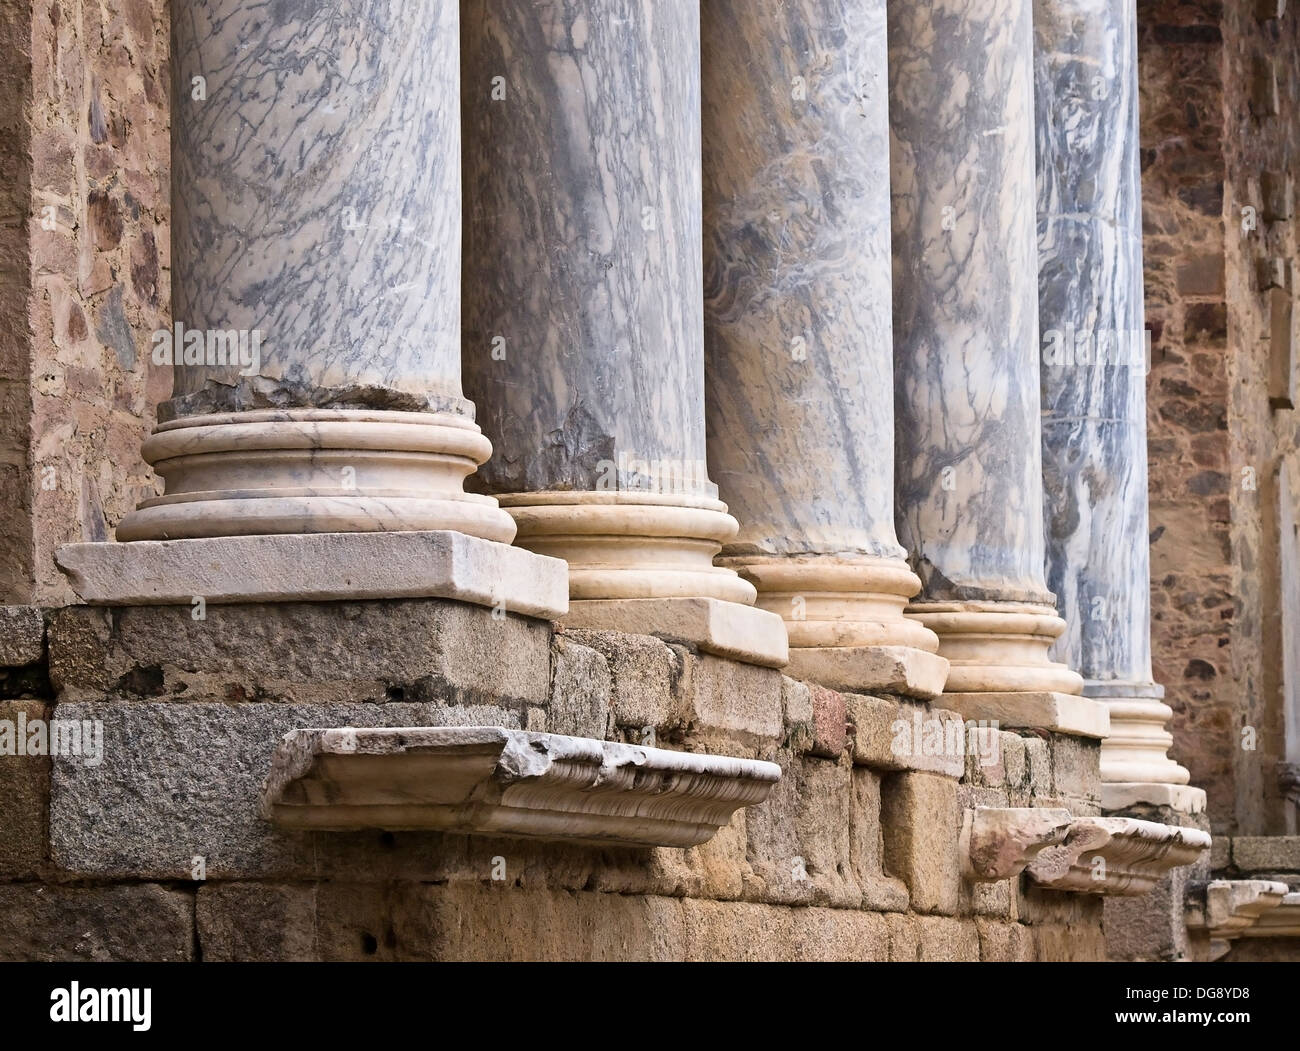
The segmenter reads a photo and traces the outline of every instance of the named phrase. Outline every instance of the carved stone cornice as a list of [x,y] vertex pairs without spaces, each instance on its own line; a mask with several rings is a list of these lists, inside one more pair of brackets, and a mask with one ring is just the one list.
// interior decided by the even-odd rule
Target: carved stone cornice
[[1073,820],[1062,843],[1042,849],[1026,869],[1037,883],[1050,889],[1118,896],[1134,896],[1146,893],[1171,869],[1190,864],[1210,845],[1210,835],[1200,830],[1123,817],[1080,817]]
[[1058,845],[1065,839],[1074,819],[1067,809],[1004,808],[980,808],[965,811],[959,846],[965,879],[972,882],[993,882],[1017,877],[1046,847]]
[[263,816],[282,826],[312,830],[417,829],[620,845],[690,847],[708,840],[742,807],[762,802],[782,775],[778,765],[768,762],[635,746],[615,742],[490,727],[344,728],[291,730],[276,749],[262,797]]
[[1279,904],[1261,915],[1258,922],[1241,933],[1241,937],[1266,938],[1286,937],[1291,938],[1300,937],[1300,891],[1290,891],[1283,896]]
[[1278,881],[1256,880],[1215,880],[1191,889],[1186,909],[1186,924],[1189,929],[1206,931],[1213,939],[1229,940],[1241,936],[1260,922],[1263,916],[1281,905],[1288,891],[1287,884]]

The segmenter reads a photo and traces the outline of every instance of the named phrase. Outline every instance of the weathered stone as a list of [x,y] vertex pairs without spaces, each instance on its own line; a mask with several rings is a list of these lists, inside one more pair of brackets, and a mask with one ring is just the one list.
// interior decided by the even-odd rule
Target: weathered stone
[[907,772],[886,777],[882,784],[882,815],[885,867],[890,874],[902,878],[909,888],[912,910],[919,912],[952,915],[958,907],[961,881],[958,851],[954,849],[959,840],[960,820],[955,782],[932,774]]
[[547,724],[549,732],[601,739],[608,737],[613,728],[612,679],[607,661],[599,652],[559,635],[555,639],[554,664]]
[[1088,739],[1057,734],[1052,736],[1050,743],[1051,750],[1053,791],[1056,795],[1088,799],[1099,803],[1101,794],[1100,763],[1101,746],[1099,742]]
[[317,929],[321,919],[318,912],[317,887],[303,884],[284,885],[255,883],[218,883],[199,886],[196,902],[196,922],[200,951],[205,962],[310,962],[318,959]]
[[686,651],[672,648],[657,638],[612,632],[570,630],[565,632],[566,639],[594,649],[606,658],[612,678],[614,714],[617,725],[640,733],[640,743],[654,744],[653,735],[682,727],[685,719],[678,687],[684,674],[683,662]]
[[0,885],[0,961],[118,962],[137,961],[182,962],[193,959],[194,894],[151,884],[81,887],[21,883]]
[[868,769],[855,767],[852,772],[852,821],[850,827],[850,855],[853,874],[862,890],[864,908],[881,911],[900,911],[908,908],[908,891],[903,881],[884,874],[884,847],[881,820],[881,788],[880,775]]
[[1027,962],[1032,960],[1032,942],[1027,929],[1015,923],[999,922],[977,916],[975,924],[979,940],[980,960],[984,962]]
[[945,916],[923,916],[917,917],[920,951],[919,959],[923,962],[978,962],[980,958],[980,938],[975,922],[969,918],[961,919]]
[[51,678],[65,700],[172,697],[188,701],[354,702],[364,700],[431,701],[546,705],[550,695],[550,625],[514,615],[497,616],[485,608],[441,600],[393,600],[385,601],[210,606],[205,609],[171,606],[111,609],[67,608],[55,613],[50,632]]
[[894,754],[894,725],[902,716],[903,709],[897,701],[865,695],[847,694],[845,698],[847,715],[853,727],[853,762],[882,770],[905,770],[905,762]]
[[21,666],[39,661],[43,654],[45,631],[44,618],[41,610],[33,606],[0,606],[0,666]]
[[190,879],[199,857],[209,878],[262,878],[272,875],[304,875],[316,872],[322,845],[328,853],[332,840],[277,830],[258,816],[258,801],[276,744],[288,730],[307,727],[342,726],[518,725],[518,714],[487,707],[449,707],[432,704],[338,705],[244,704],[110,703],[58,704],[55,718],[102,720],[105,759],[95,767],[73,757],[55,758],[51,791],[50,822],[52,861],[71,874]]
[[782,676],[778,671],[754,665],[707,655],[697,656],[683,652],[678,654],[683,672],[679,687],[683,702],[683,711],[698,731],[719,731],[725,735],[744,735],[770,742],[780,738],[783,730],[782,697]]
[[1300,836],[1238,836],[1231,839],[1232,864],[1241,873],[1266,872],[1300,872]]
[[[36,875],[47,859],[46,826],[50,779],[50,759],[45,756],[0,754],[0,878],[30,878]],[[29,723],[49,719],[49,708],[40,701],[0,701],[0,733],[6,723],[13,734],[17,734],[20,713]]]
[[811,750],[814,755],[835,759],[848,748],[848,720],[845,694],[811,683],[814,736]]

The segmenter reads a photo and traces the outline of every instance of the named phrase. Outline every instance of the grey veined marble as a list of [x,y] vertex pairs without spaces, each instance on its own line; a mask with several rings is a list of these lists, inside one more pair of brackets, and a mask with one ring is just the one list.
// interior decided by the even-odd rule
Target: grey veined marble
[[330,3],[173,0],[173,301],[175,322],[192,332],[234,332],[241,341],[235,354],[209,337],[178,354],[174,409],[182,413],[224,408],[343,406],[388,409],[465,408],[459,396],[460,188],[457,4],[438,0],[338,0]]
[[463,356],[468,394],[479,404],[479,420],[496,451],[478,478],[492,492],[613,489],[618,475],[638,474],[638,465],[670,463],[694,480],[701,496],[717,495],[705,476],[704,394],[700,240],[699,0],[469,0],[463,6],[465,247]]
[[1031,8],[1025,0],[891,0],[888,4],[893,221],[898,533],[926,587],[920,600],[1051,601],[1045,582],[1040,439],[1033,132]]
[[1088,678],[1146,685],[1151,681],[1144,334],[1137,89],[1136,21],[1131,0],[1038,0],[1034,6],[1044,470],[1050,582],[1069,627],[1056,644],[1056,654]]
[[742,529],[727,554],[838,554],[902,558],[893,523],[893,406],[887,62],[884,0],[801,0],[780,4],[733,0],[704,0],[702,13],[705,237],[705,303],[709,457],[711,474]]

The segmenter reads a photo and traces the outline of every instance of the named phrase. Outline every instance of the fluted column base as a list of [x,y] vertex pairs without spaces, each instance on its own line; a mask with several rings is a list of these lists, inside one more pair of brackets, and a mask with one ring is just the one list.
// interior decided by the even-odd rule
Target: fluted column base
[[160,424],[142,446],[142,455],[166,481],[166,495],[145,500],[117,528],[118,541],[165,540],[255,535],[449,530],[508,544],[514,537],[514,522],[491,497],[463,492],[463,480],[491,455],[491,444],[470,418],[455,413],[314,409],[268,410],[188,416]]
[[839,690],[888,692],[931,699],[943,693],[949,663],[937,654],[940,642],[932,630],[903,615],[908,600],[920,590],[921,583],[902,559],[816,556],[735,555],[718,559],[720,564],[734,569],[758,589],[757,605],[783,617],[790,642],[790,660],[785,673]]
[[992,693],[1047,692],[1078,695],[1083,689],[1083,678],[1063,664],[1053,661],[1048,653],[1053,642],[1065,631],[1065,623],[1051,606],[1026,603],[966,601],[912,603],[906,614],[934,632],[939,640],[938,653],[951,663],[945,693]]
[[712,563],[724,543],[736,535],[738,525],[723,502],[700,496],[622,491],[545,491],[499,495],[501,506],[513,516],[518,530],[516,543],[539,554],[564,559],[569,565],[570,610],[564,622],[570,626],[654,635],[690,643],[705,652],[770,667],[784,667],[789,655],[785,626],[779,616],[754,606],[757,590],[732,569]]

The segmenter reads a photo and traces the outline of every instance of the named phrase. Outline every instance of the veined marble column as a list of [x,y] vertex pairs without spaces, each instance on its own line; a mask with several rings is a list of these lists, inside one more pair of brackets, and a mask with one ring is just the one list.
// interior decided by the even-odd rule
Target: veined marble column
[[464,359],[467,386],[498,453],[478,479],[516,517],[519,544],[569,561],[571,608],[567,623],[683,638],[713,652],[775,667],[786,663],[787,640],[781,617],[753,607],[754,585],[711,559],[738,529],[706,473],[701,246],[699,0],[467,0],[462,25],[466,218]]
[[1151,671],[1145,384],[1146,372],[1137,78],[1136,18],[1132,0],[1036,0],[1034,7],[1043,436],[1049,581],[1068,625],[1053,652],[1085,677],[1084,694],[1106,702],[1112,726],[1101,753],[1104,802],[1111,807],[1147,801],[1203,809],[1204,792],[1187,787],[1189,772],[1166,756],[1173,739],[1165,727],[1172,714]]
[[172,7],[172,330],[154,334],[153,365],[174,368],[174,391],[142,453],[166,482],[165,495],[145,500],[116,530],[119,543],[68,545],[58,560],[86,601],[109,604],[224,602],[403,597],[451,598],[539,617],[556,617],[566,609],[564,564],[510,546],[515,522],[491,497],[464,492],[463,482],[492,452],[460,390],[460,210],[458,6],[454,2],[374,0],[254,5],[237,0],[174,0]]
[[[888,8],[893,213],[898,531],[924,587],[909,612],[940,636],[940,652],[952,662],[946,691],[955,694],[1060,696],[1080,691],[1081,677],[1049,656],[1050,645],[1065,629],[1046,583],[1037,344],[1037,266],[1035,245],[1031,5],[1024,0],[890,0]],[[1010,718],[1027,697],[980,709]]]
[[908,600],[921,589],[896,538],[893,517],[893,401],[887,67],[884,0],[796,0],[780,5],[738,0],[703,0],[702,13],[705,299],[708,446],[712,475],[740,523],[740,532],[723,547],[723,561],[757,586],[760,605],[784,616],[791,643],[789,674],[841,689],[887,689],[929,697],[941,693],[947,669],[933,632],[902,614]]
[[507,543],[515,533],[512,520],[488,497],[463,493],[462,483],[492,452],[461,393],[459,359],[460,210],[457,6],[447,1],[408,5],[397,0],[346,0],[326,5],[251,5],[240,0],[175,0],[173,5],[172,234],[173,331],[155,337],[154,364],[175,364],[174,395],[142,452],[166,482],[166,495],[145,502],[117,528],[119,541],[255,534],[448,529]]

